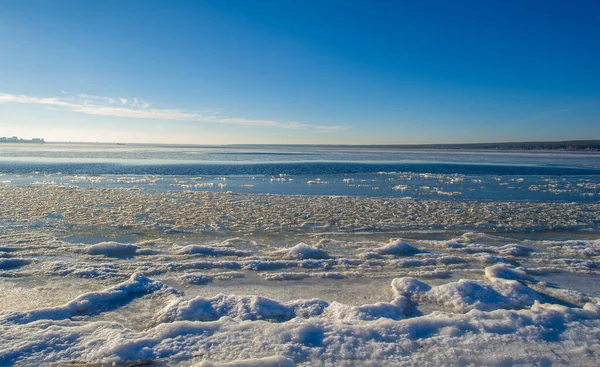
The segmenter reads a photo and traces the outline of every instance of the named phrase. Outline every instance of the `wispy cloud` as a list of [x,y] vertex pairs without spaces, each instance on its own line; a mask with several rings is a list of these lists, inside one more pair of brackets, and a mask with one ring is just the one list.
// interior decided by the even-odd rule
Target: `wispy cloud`
[[277,128],[313,130],[326,132],[342,129],[342,126],[304,124],[296,122],[285,122],[270,120],[239,118],[222,116],[216,111],[191,112],[175,109],[153,109],[147,101],[137,98],[129,99],[120,97],[116,98],[111,97],[82,94],[76,96],[50,97],[39,97],[4,93],[0,93],[0,103],[13,103],[42,105],[51,110],[58,110],[93,115],[146,119],[152,119],[201,122]]

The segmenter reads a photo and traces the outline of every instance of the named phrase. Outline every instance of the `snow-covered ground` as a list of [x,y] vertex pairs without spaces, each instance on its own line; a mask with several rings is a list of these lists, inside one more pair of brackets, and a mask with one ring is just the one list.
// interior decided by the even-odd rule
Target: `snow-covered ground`
[[402,199],[148,192],[120,189],[38,187],[2,187],[0,210],[0,365],[124,365],[146,363],[177,366],[448,365],[597,365],[600,354],[600,238],[597,229],[596,203],[568,203],[420,201]]
[[[547,286],[520,270],[502,264],[485,268],[486,278],[475,280],[462,279],[435,286],[410,277],[396,278],[391,282],[391,300],[356,306],[315,298],[284,302],[256,295],[216,295],[212,297],[190,297],[163,282],[135,273],[127,280],[104,290],[85,293],[63,304],[24,311],[4,312],[0,318],[0,365],[22,364],[80,363],[123,364],[146,361],[155,361],[171,365],[216,365],[261,365],[283,366],[304,365],[396,365],[400,364],[443,365],[491,364],[496,365],[529,364],[595,365],[600,349],[600,299],[571,290],[555,288],[546,293]],[[109,315],[129,306],[137,300],[147,304],[136,306],[148,315],[147,324],[137,328],[128,327]],[[439,310],[422,313],[420,307],[428,304]]]

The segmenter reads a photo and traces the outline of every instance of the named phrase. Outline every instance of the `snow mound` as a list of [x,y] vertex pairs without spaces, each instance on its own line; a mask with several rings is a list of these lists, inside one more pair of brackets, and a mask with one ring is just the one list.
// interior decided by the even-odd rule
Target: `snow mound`
[[161,323],[185,320],[190,321],[215,321],[224,316],[244,320],[266,320],[276,322],[282,322],[290,320],[296,317],[309,317],[319,315],[328,307],[328,303],[320,299],[304,300],[299,300],[283,303],[262,296],[241,296],[220,294],[211,298],[197,297],[189,300],[178,298],[173,300],[155,315],[155,321]]
[[[0,365],[52,365],[74,363],[85,365],[137,365],[157,360],[173,361],[178,364],[189,366],[198,355],[235,366],[267,366],[280,360],[293,366],[285,357],[292,359],[303,365],[349,366],[360,365],[379,366],[422,365],[441,366],[452,365],[538,365],[556,360],[556,348],[570,365],[597,366],[598,341],[600,328],[600,306],[588,302],[581,309],[535,302],[530,309],[487,312],[476,311],[463,314],[436,312],[430,315],[397,320],[358,321],[334,320],[323,318],[296,319],[283,323],[240,321],[225,318],[212,322],[181,321],[163,324],[138,332],[127,329],[115,322],[79,322],[67,320],[54,321],[48,320],[25,324],[0,325],[3,338],[0,338]],[[208,360],[199,365],[210,366],[219,363]],[[276,355],[282,357],[258,358],[264,354]],[[198,352],[210,351],[210,355]]]
[[600,256],[600,239],[595,240],[570,240],[559,242],[542,241],[553,245],[550,247],[554,250],[559,251],[572,256]]
[[523,271],[515,268],[508,267],[504,265],[499,264],[485,268],[485,276],[492,282],[501,282],[505,280],[511,280],[524,281],[535,282],[534,278]]
[[345,321],[353,321],[357,320],[366,321],[371,321],[383,318],[394,320],[401,320],[407,318],[410,302],[406,297],[400,296],[389,303],[385,302],[380,302],[373,304],[369,304],[357,306],[353,306],[340,303],[334,302],[327,308],[323,315],[335,319]]
[[239,320],[250,321],[262,320],[277,323],[289,321],[296,318],[306,319],[321,316],[328,319],[351,321],[370,321],[385,318],[393,320],[400,320],[407,317],[408,311],[412,304],[408,298],[403,296],[398,296],[391,302],[382,302],[357,306],[348,305],[336,302],[330,303],[320,299],[298,300],[287,302],[282,302],[259,296],[241,296],[220,294],[211,298],[198,297],[191,299],[175,298],[154,316],[154,321],[158,323],[166,323],[184,321],[199,321],[206,322],[219,320],[224,316]]
[[518,244],[508,244],[499,248],[498,253],[502,255],[507,255],[519,257],[524,257],[529,256],[532,251],[533,253],[533,250]]
[[411,277],[405,277],[393,279],[391,284],[393,292],[398,296],[410,296],[414,294],[420,294],[425,293],[431,290],[431,286],[421,281]]
[[411,245],[396,239],[392,239],[385,245],[374,250],[379,254],[384,255],[389,255],[402,256],[411,255],[420,252],[417,248]]
[[330,258],[329,254],[325,251],[309,245],[304,243],[300,243],[292,247],[279,250],[272,252],[273,255],[279,256],[283,258],[292,259],[326,259]]
[[474,309],[484,311],[491,311],[501,309],[519,309],[531,306],[534,302],[543,299],[537,292],[515,281],[508,281],[500,283],[494,283],[490,284],[484,281],[470,280],[462,279],[457,282],[450,283],[434,287],[419,298],[435,303],[440,304],[452,310],[459,312],[466,312]]
[[160,282],[152,280],[139,273],[135,273],[126,281],[103,291],[86,293],[61,306],[43,308],[24,312],[15,312],[4,314],[0,319],[0,324],[7,322],[18,323],[29,323],[39,320],[57,320],[68,319],[80,315],[87,315],[94,314],[103,310],[108,309],[113,305],[117,306],[138,296],[144,295],[160,291],[174,292],[171,288]]
[[491,283],[479,280],[462,279],[457,282],[453,282],[437,286],[432,286],[413,278],[397,278],[392,281],[393,292],[397,295],[409,297],[416,301],[425,301],[441,305],[453,311],[460,312],[466,312],[472,310],[491,311],[501,309],[520,309],[531,306],[535,302],[545,299],[539,293],[515,280],[535,280],[522,271],[499,265],[486,268],[485,273]]
[[118,256],[135,255],[139,248],[138,246],[131,244],[124,244],[116,242],[103,242],[92,245],[86,247],[86,252],[91,255],[102,255],[111,257]]
[[237,360],[229,362],[220,363],[208,361],[204,361],[198,364],[193,367],[295,367],[296,365],[292,359],[286,358],[282,356],[271,356],[273,357],[256,358],[241,360]]

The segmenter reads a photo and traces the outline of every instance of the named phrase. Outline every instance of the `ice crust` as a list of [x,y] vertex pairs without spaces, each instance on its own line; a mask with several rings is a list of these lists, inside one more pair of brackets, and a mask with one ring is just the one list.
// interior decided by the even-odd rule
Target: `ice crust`
[[131,276],[129,280],[100,292],[93,292],[82,295],[64,305],[55,307],[44,308],[25,312],[14,312],[0,315],[0,324],[11,323],[30,323],[39,320],[58,320],[70,318],[80,315],[95,313],[99,311],[108,304],[112,304],[131,300],[132,297],[143,295],[159,291],[168,292],[173,290],[162,283],[152,280],[140,273],[136,273]]
[[[188,192],[166,193],[147,190],[60,188],[47,184],[43,187],[0,187],[0,307],[6,297],[14,297],[4,311],[0,308],[0,365],[112,364],[155,363],[171,366],[211,365],[341,365],[596,365],[600,355],[600,316],[597,280],[600,275],[600,241],[593,231],[566,231],[549,240],[529,230],[599,228],[599,203],[472,202],[352,197],[316,197]],[[52,289],[69,288],[68,296],[46,303],[35,299],[48,280],[54,282]],[[29,294],[26,307],[14,307]]]
[[[57,362],[105,364],[168,360],[171,365],[220,366],[282,366],[322,364],[328,365],[363,364],[367,365],[430,364],[471,364],[509,363],[535,364],[555,360],[557,350],[572,363],[591,366],[600,351],[600,299],[591,299],[579,308],[553,303],[540,303],[544,296],[518,281],[537,283],[534,279],[514,267],[491,266],[485,270],[487,280],[473,281],[461,280],[444,285],[432,286],[413,278],[397,278],[391,283],[395,298],[390,302],[353,306],[316,299],[284,302],[257,296],[220,295],[210,298],[188,298],[160,282],[137,273],[125,282],[98,292],[83,294],[63,306],[2,314],[0,321],[0,365],[52,364]],[[122,302],[154,294],[169,299],[166,306],[155,311],[154,326],[139,332],[132,331],[115,322],[91,321],[85,318],[111,307],[121,307]],[[423,302],[440,302],[453,308],[420,315],[417,308]],[[468,345],[469,350],[494,346],[493,355],[460,352]],[[524,353],[520,347],[525,340],[537,353]]]
[[587,229],[600,227],[600,204],[596,202],[586,203],[553,202],[549,203],[525,202],[438,200],[420,200],[399,198],[316,196],[254,195],[225,192],[221,193],[182,191],[171,192],[118,188],[86,188],[46,185],[42,186],[0,186],[0,221],[10,221],[26,226],[44,223],[55,227],[84,226],[100,226],[189,233],[229,233],[238,235],[257,232],[332,231],[388,231],[430,229],[470,230],[475,229],[535,230],[560,228],[565,229]]

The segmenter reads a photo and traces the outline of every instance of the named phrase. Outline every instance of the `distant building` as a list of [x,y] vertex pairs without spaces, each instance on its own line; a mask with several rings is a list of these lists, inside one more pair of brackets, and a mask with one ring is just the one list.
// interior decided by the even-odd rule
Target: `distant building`
[[33,138],[30,140],[24,139],[20,139],[16,136],[11,136],[13,137],[0,137],[0,143],[29,143],[40,144],[45,143],[45,142],[44,138]]

